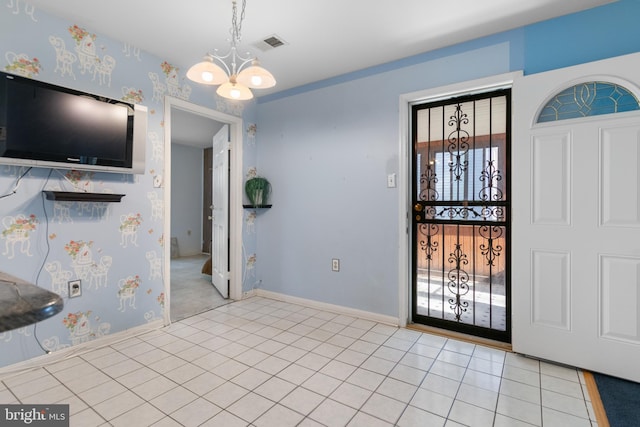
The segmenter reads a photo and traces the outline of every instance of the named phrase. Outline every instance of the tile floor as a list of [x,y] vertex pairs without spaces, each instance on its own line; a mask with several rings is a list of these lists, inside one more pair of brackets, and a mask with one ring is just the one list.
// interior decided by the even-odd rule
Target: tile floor
[[253,297],[187,318],[168,327],[89,351],[25,373],[0,378],[0,403],[70,403],[71,426],[254,426],[258,427],[317,426],[457,426],[596,426],[581,372],[490,348],[261,297]]

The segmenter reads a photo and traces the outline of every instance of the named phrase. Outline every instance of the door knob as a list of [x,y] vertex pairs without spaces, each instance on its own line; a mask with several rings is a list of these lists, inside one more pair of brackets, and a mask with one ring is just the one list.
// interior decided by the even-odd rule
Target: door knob
[[208,216],[208,219],[211,220],[213,219],[213,216]]
[[423,210],[423,206],[419,203],[416,203],[414,207],[414,210],[417,212],[421,212]]

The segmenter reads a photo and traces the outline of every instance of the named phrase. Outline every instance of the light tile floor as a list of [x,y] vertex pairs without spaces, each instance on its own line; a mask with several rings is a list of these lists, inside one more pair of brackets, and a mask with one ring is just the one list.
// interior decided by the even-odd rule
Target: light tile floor
[[422,427],[495,426],[595,426],[593,411],[581,371],[530,359],[495,349],[266,298],[255,297],[220,307],[180,321],[168,327],[83,353],[25,373],[0,378],[0,403],[70,403],[72,426],[225,426],[285,427],[290,426],[418,426]]

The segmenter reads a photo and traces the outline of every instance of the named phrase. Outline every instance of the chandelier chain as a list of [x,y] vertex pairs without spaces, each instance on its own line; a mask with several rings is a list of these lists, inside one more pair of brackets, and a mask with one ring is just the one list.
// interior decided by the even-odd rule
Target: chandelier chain
[[235,43],[240,42],[241,38],[242,22],[243,23],[245,16],[246,0],[242,0],[242,6],[240,19],[238,23],[237,10],[237,1],[233,0],[232,5],[232,26],[231,30],[232,36],[232,41],[235,45]]

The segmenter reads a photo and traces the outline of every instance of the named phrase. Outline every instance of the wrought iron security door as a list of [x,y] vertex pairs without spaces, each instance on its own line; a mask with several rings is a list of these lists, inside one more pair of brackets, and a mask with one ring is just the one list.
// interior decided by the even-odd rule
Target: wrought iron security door
[[509,162],[511,95],[510,88],[492,92],[472,95],[412,106],[413,176],[412,250],[413,254],[412,319],[415,322],[510,343],[510,291],[509,256],[510,236],[509,219],[510,209]]

